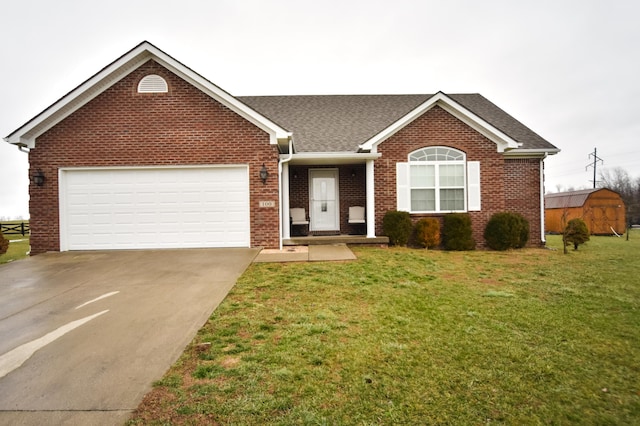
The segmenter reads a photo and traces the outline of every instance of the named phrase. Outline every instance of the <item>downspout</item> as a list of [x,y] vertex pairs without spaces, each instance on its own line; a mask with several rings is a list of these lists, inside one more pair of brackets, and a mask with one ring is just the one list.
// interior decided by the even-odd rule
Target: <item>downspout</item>
[[283,250],[283,226],[284,222],[283,213],[283,181],[283,164],[288,162],[292,159],[293,153],[293,139],[291,136],[289,139],[289,150],[288,157],[279,161],[278,165],[279,187],[279,225],[280,229],[279,236],[279,250]]
[[545,218],[544,193],[545,189],[544,180],[545,176],[544,175],[545,171],[544,170],[544,161],[547,157],[549,153],[544,153],[544,155],[540,162],[540,212],[541,216],[540,220],[541,226],[541,240],[544,245],[546,245],[545,230]]

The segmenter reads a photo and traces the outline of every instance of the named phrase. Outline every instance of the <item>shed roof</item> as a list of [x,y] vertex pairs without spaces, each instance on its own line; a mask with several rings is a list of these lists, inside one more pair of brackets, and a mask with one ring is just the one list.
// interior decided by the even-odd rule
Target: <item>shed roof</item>
[[556,193],[545,195],[545,208],[551,209],[558,208],[563,208],[582,207],[585,203],[591,194],[602,191],[609,191],[614,193],[616,192],[605,188],[596,188],[592,189],[589,189]]

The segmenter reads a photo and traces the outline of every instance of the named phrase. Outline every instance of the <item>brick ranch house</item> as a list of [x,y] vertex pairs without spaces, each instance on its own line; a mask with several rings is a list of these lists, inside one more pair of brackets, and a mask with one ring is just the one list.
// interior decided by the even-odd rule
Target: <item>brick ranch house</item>
[[486,222],[494,212],[515,211],[525,215],[531,226],[531,246],[544,243],[544,158],[560,150],[478,94],[323,96],[288,96],[234,97],[148,42],[143,42],[111,63],[4,139],[29,153],[31,235],[32,255],[49,251],[197,247],[256,247],[279,248],[291,238],[290,208],[303,208],[309,221],[308,232],[315,234],[356,232],[348,222],[349,206],[364,206],[366,223],[359,231],[368,239],[382,235],[382,216],[389,210],[409,210],[413,221],[423,217],[441,217],[448,212],[468,212],[472,219],[475,239],[480,243]]

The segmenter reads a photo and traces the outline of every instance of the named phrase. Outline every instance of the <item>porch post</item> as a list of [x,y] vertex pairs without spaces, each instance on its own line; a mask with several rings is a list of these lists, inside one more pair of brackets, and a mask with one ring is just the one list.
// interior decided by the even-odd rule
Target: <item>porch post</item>
[[366,218],[367,238],[375,238],[375,202],[374,171],[374,160],[366,160]]
[[289,166],[288,162],[282,163],[282,188],[281,192],[282,200],[282,239],[290,239],[290,219],[289,212],[290,208],[289,189],[290,184],[289,179]]

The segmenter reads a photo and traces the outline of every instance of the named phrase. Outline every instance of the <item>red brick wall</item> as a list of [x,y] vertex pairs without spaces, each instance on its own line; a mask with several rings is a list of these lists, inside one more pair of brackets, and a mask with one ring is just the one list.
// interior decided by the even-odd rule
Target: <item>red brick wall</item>
[[[512,160],[505,160],[503,154],[497,152],[497,145],[441,108],[436,106],[415,120],[390,138],[379,145],[377,150],[383,156],[375,162],[375,171],[376,235],[382,235],[382,219],[386,211],[397,209],[396,192],[396,162],[407,162],[409,153],[420,148],[431,146],[445,146],[454,148],[466,153],[467,161],[480,161],[481,191],[481,212],[470,212],[473,229],[473,235],[480,248],[484,246],[483,232],[487,222],[493,213],[509,210],[518,211],[528,219],[531,227],[531,243],[537,244],[539,239],[540,218],[539,203],[539,160],[526,160],[525,164],[516,163]],[[423,217],[441,217],[442,215],[419,214],[411,216],[414,222]]]
[[[37,139],[35,148],[30,153],[30,176],[36,169],[42,169],[48,179],[43,187],[30,186],[31,242],[33,254],[59,250],[58,169],[62,167],[76,167],[174,165],[249,164],[251,196],[251,245],[274,248],[279,246],[278,208],[258,208],[259,200],[274,200],[278,204],[277,147],[269,144],[269,135],[158,64],[149,61],[48,131]],[[143,94],[137,93],[137,85],[140,79],[151,72],[167,79],[169,93]],[[264,162],[271,176],[265,186],[259,178],[259,170]]]
[[505,185],[505,210],[522,214],[529,222],[530,232],[529,245],[535,246],[542,245],[541,222],[540,176],[540,159],[505,159],[505,177],[507,180],[507,185]]

